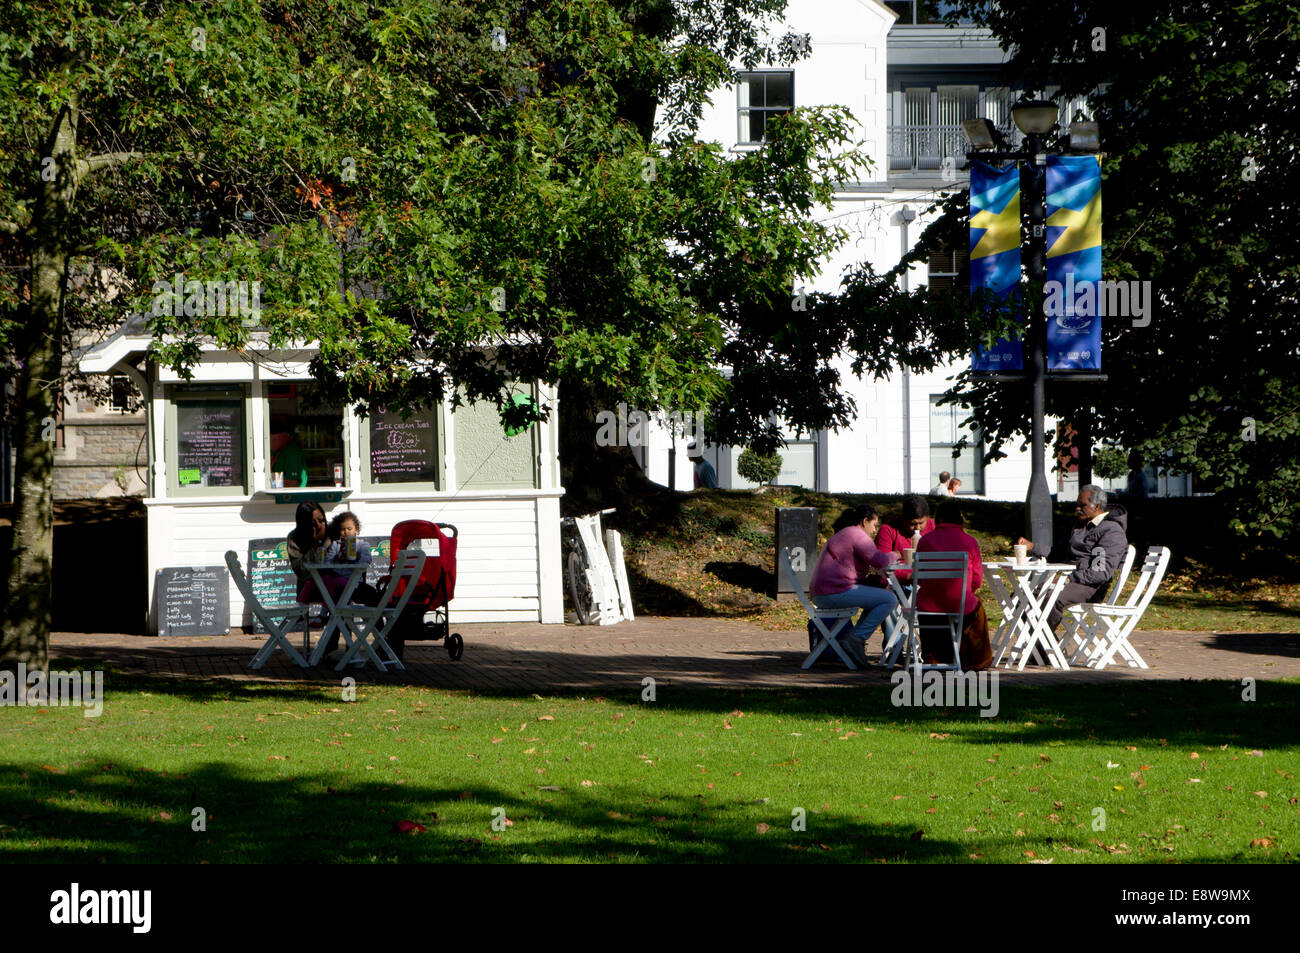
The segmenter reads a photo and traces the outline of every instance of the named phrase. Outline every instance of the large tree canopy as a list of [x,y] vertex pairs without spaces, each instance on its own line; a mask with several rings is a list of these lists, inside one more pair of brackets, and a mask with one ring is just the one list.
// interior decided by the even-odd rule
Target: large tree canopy
[[[802,44],[769,35],[785,0],[575,0],[453,3],[211,0],[188,4],[120,0],[41,0],[5,11],[0,23],[0,336],[18,383],[16,525],[2,655],[43,664],[49,617],[52,446],[47,438],[69,343],[136,310],[149,316],[156,360],[187,372],[208,342],[236,350],[320,342],[313,370],[328,396],[365,405],[416,406],[452,393],[494,401],[512,424],[530,412],[508,401],[514,382],[541,379],[561,386],[563,406],[586,414],[623,402],[646,408],[716,409],[716,432],[735,442],[772,443],[772,414],[804,428],[844,423],[853,411],[829,362],[846,345],[863,350],[861,370],[881,372],[903,358],[930,366],[966,334],[960,324],[923,325],[907,317],[915,307],[860,281],[842,296],[812,296],[805,311],[793,306],[792,292],[846,236],[815,219],[838,183],[860,177],[864,164],[843,109],[804,109],[770,124],[766,146],[738,156],[697,140],[695,126],[709,95],[739,64],[791,60]],[[215,314],[157,297],[179,274],[183,281],[261,283],[260,315]],[[568,439],[593,444],[594,427],[569,426]]]
[[[1196,477],[1199,488],[1218,492],[1238,530],[1284,534],[1300,521],[1300,322],[1297,318],[1300,245],[1286,235],[1298,216],[1294,183],[1300,164],[1300,4],[1248,2],[1206,4],[1197,0],[1156,0],[1149,2],[1042,0],[1027,17],[1019,4],[957,3],[948,19],[966,16],[990,28],[1012,54],[1005,72],[1012,86],[1059,84],[1064,94],[1089,94],[1102,134],[1104,278],[1151,282],[1156,299],[1149,326],[1137,327],[1125,317],[1103,320],[1103,383],[1048,385],[1048,411],[1074,421],[1091,414],[1093,435],[1145,453],[1146,460]],[[1028,429],[1028,401],[1023,385],[977,381],[967,373],[951,394],[972,409],[992,453]],[[924,236],[917,257],[944,242],[964,242],[965,192],[950,199],[947,215]]]

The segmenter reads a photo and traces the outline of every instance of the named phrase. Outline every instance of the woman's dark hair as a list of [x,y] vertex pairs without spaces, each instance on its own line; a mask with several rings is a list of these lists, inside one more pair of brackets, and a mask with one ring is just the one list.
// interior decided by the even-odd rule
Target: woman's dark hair
[[960,526],[965,526],[965,517],[961,505],[954,501],[945,501],[938,505],[935,512],[935,517],[937,522],[953,524]]
[[325,514],[323,509],[317,501],[304,501],[298,504],[295,514],[295,528],[290,534],[303,553],[312,548],[315,540],[314,534],[313,519],[315,512],[320,511],[323,518]]
[[870,505],[863,504],[846,509],[833,524],[833,531],[837,532],[848,527],[860,524],[864,521],[875,519],[878,515],[876,510]]
[[345,511],[336,515],[329,523],[327,534],[327,538],[334,540],[341,539],[341,528],[343,523],[350,520],[355,524],[359,536],[362,526],[361,522],[357,516],[351,511]]
[[930,517],[930,510],[927,502],[924,497],[916,495],[909,495],[902,501],[901,519],[906,522],[911,520]]

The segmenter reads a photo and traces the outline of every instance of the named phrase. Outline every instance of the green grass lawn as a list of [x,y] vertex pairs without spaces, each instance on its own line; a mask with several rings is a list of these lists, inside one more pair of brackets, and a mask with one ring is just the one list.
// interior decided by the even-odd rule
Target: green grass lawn
[[[88,720],[79,709],[0,708],[0,858],[7,862],[780,861],[939,862],[1293,862],[1299,854],[1297,683],[1259,683],[1257,701],[1242,702],[1240,686],[1226,682],[1024,688],[1002,686],[999,717],[982,719],[972,710],[894,708],[887,684],[815,691],[679,691],[660,685],[658,699],[476,695],[411,687],[358,687],[356,702],[342,701],[340,690],[148,679],[108,673],[103,717]],[[192,831],[194,808],[206,811],[207,831]],[[424,825],[425,833],[395,833],[400,820]],[[791,830],[796,808],[804,812],[806,831]]]

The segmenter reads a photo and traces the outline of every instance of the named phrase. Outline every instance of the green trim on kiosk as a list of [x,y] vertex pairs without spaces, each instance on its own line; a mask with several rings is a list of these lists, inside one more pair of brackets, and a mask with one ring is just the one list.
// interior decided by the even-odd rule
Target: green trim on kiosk
[[310,499],[323,503],[330,503],[339,502],[351,495],[352,490],[345,488],[307,488],[261,491],[254,494],[255,500],[270,497],[278,504],[295,503]]

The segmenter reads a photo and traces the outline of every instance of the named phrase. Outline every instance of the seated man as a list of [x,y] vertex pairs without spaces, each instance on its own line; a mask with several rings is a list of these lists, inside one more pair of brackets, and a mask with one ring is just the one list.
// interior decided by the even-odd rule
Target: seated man
[[[1087,485],[1080,489],[1076,507],[1078,521],[1068,538],[1057,543],[1047,555],[1049,562],[1074,563],[1077,567],[1070,575],[1048,617],[1048,623],[1054,631],[1058,627],[1068,606],[1104,599],[1107,589],[1127,552],[1127,511],[1120,505],[1108,505],[1107,492],[1097,485]],[[1031,542],[1021,537],[1016,545],[1025,545],[1029,554],[1035,556],[1045,555],[1035,551]]]
[[[978,542],[964,531],[964,514],[958,502],[943,502],[936,509],[936,527],[921,538],[917,552],[964,552],[968,554],[968,578],[963,601],[959,580],[935,580],[922,584],[917,595],[917,608],[923,612],[954,612],[960,602],[964,614],[959,652],[963,670],[971,671],[985,669],[993,662],[986,614],[982,603],[976,594],[983,582],[983,566]],[[925,663],[952,664],[951,636],[946,626],[921,625],[922,656]]]

